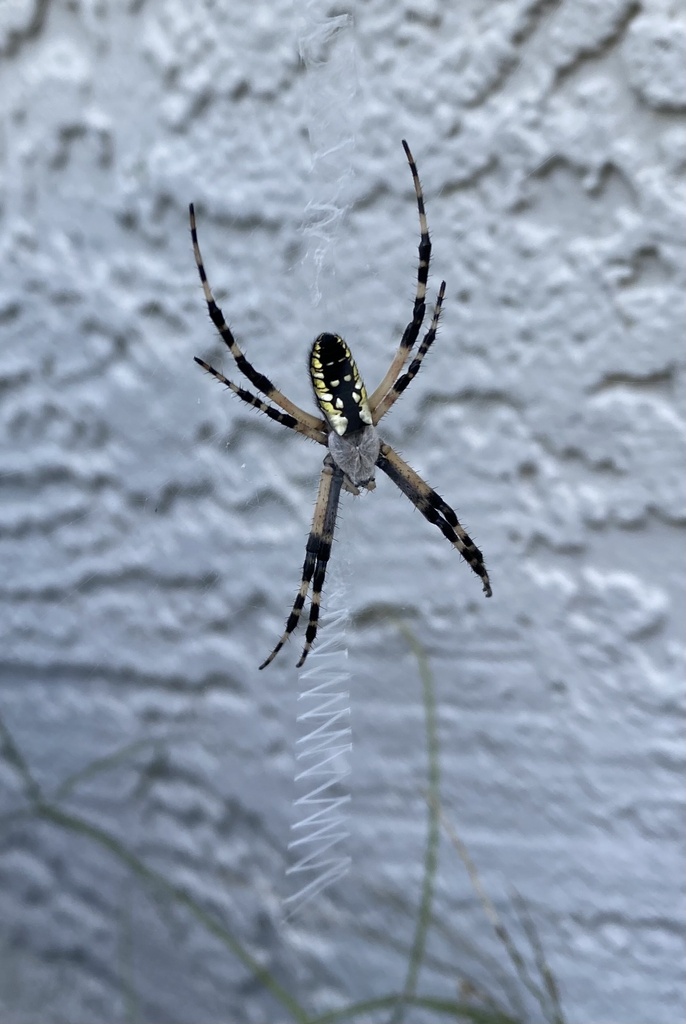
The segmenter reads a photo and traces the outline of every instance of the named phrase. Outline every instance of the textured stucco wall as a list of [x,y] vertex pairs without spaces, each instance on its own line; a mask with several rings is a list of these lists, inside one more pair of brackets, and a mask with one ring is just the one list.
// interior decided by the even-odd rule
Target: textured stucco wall
[[[61,807],[103,829],[205,905],[313,1012],[402,986],[424,851],[426,756],[418,668],[397,628],[400,616],[425,643],[437,683],[445,816],[456,825],[505,917],[511,885],[528,900],[571,1021],[581,1024],[673,1024],[683,1016],[684,218],[686,74],[683,9],[667,0],[373,0],[355,5],[230,1],[17,0],[0,4],[0,275],[1,560],[0,1005],[2,1020],[193,1022],[284,1019],[287,1015],[220,942],[71,822],[20,817],[26,786],[13,742],[47,790],[102,756],[134,744],[121,758],[73,788]],[[247,352],[299,403],[310,405],[304,358],[313,335],[334,328],[350,341],[371,387],[383,371],[411,309],[418,226],[400,138],[410,139],[423,179],[436,255],[431,285],[449,281],[441,334],[421,373],[385,425],[385,434],[455,507],[487,556],[495,597],[485,602],[476,579],[388,481],[360,501],[345,497],[332,574],[346,589],[354,743],[349,876],[289,925],[280,918],[293,773],[297,643],[263,674],[256,667],[278,635],[298,581],[320,456],[314,447],[240,405],[191,363],[197,353],[230,368],[206,316],[189,245],[186,204],[196,200],[209,276]],[[451,998],[462,974],[494,987],[496,972],[462,947],[462,939],[504,961],[458,859],[446,843],[438,878],[438,919],[422,987]],[[306,208],[313,199],[341,210],[319,241]],[[320,48],[330,13],[355,15]]]

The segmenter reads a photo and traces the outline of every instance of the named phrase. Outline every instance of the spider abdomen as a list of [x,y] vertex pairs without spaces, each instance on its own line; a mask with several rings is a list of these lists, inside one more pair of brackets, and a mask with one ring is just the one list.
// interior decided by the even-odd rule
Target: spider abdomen
[[373,424],[364,383],[348,346],[340,336],[324,332],[315,339],[310,354],[310,375],[317,403],[332,430],[341,437],[359,432]]

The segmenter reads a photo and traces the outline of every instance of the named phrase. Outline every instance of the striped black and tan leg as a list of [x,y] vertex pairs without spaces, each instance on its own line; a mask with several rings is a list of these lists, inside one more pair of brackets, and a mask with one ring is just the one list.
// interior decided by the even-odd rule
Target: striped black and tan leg
[[312,590],[309,621],[307,626],[305,644],[297,668],[302,666],[316,638],[321,597],[334,534],[343,478],[343,474],[327,455],[322,471],[311,530],[307,542],[300,586],[282,636],[268,657],[259,667],[263,669],[273,660],[297,626],[311,583]]
[[344,475],[338,467],[334,466],[332,470],[332,479],[330,493],[325,515],[324,524],[318,557],[313,576],[309,619],[305,636],[305,643],[299,660],[296,667],[302,667],[316,639],[322,594],[335,531],[339,502]]
[[437,526],[463,557],[475,573],[480,577],[485,595],[489,598],[492,593],[489,577],[484,562],[483,555],[460,524],[452,508],[387,444],[383,443],[377,464],[412,502],[427,520]]
[[415,162],[407,142],[401,140],[413,178],[419,215],[420,231],[420,240],[418,248],[419,257],[417,279],[417,285],[412,318],[405,329],[395,356],[384,378],[368,400],[372,411],[385,396],[401,372],[417,339],[424,320],[426,309],[426,293],[431,253],[431,244],[426,217],[423,194]]
[[438,327],[447,282],[443,281],[440,286],[433,312],[430,327],[407,371],[398,378],[386,395],[372,411],[373,424],[377,424],[386,414],[418,373],[424,358],[435,339]]
[[193,357],[196,362],[219,382],[227,387],[243,401],[267,415],[271,419],[280,424],[302,434],[323,445],[327,445],[327,434],[322,431],[316,431],[301,422],[295,417],[274,408],[254,395],[249,391],[237,385],[209,364],[198,357]]
[[222,312],[215,300],[209,284],[203,262],[198,240],[194,206],[190,204],[189,211],[192,242],[195,259],[210,317],[217,330],[231,353],[239,369],[255,388],[270,401],[313,431],[325,430],[325,422],[320,418],[311,415],[284,396],[267,377],[256,370],[244,355],[225,320]]

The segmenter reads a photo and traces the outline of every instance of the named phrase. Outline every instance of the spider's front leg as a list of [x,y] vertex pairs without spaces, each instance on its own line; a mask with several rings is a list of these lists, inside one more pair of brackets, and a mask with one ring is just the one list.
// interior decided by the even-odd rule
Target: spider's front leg
[[311,530],[307,542],[300,587],[296,597],[283,634],[271,653],[259,667],[263,670],[274,659],[298,624],[307,594],[312,582],[312,591],[309,620],[306,632],[305,644],[297,668],[302,666],[316,638],[321,597],[335,529],[337,512],[344,475],[327,454],[322,471]]
[[490,581],[482,553],[460,524],[454,511],[435,490],[428,485],[390,446],[382,441],[378,465],[411,501],[428,521],[436,525],[467,562],[481,581],[484,593],[488,597],[492,596]]

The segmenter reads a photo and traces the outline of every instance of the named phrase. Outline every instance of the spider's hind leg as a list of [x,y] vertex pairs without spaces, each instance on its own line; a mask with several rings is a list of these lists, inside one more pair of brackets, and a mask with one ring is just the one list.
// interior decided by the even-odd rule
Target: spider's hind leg
[[254,395],[246,389],[236,384],[227,378],[219,371],[199,357],[194,357],[194,361],[219,382],[229,389],[247,404],[266,414],[270,418],[281,425],[294,430],[324,445],[326,444],[326,434],[321,431],[315,431],[295,417],[274,408]]
[[373,421],[376,425],[386,414],[409,385],[419,371],[423,360],[426,354],[435,340],[444,299],[447,282],[443,281],[440,286],[436,300],[429,329],[424,337],[415,357],[412,361],[407,371],[396,379],[387,393],[373,409]]
[[423,193],[415,161],[406,140],[401,140],[412,176],[419,218],[420,238],[418,249],[418,263],[416,289],[412,317],[404,331],[397,351],[383,379],[369,399],[372,412],[387,393],[401,372],[417,340],[425,317],[426,307],[426,295],[432,247],[427,222]]
[[[321,432],[325,425],[322,419],[311,415],[291,401],[263,374],[256,370],[243,353],[225,319],[222,311],[215,299],[209,283],[199,243],[194,205],[191,203],[189,207],[190,226],[192,243],[195,260],[210,318],[236,363],[239,370],[254,387],[271,402],[300,423],[315,432]],[[202,361],[197,360],[201,365],[206,366]]]

